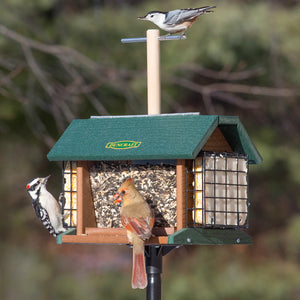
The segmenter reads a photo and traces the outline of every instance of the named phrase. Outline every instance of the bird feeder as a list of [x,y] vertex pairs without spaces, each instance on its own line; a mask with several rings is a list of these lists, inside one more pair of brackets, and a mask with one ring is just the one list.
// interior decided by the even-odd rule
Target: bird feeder
[[248,165],[261,163],[261,158],[238,117],[210,115],[201,115],[197,113],[177,114],[96,117],[74,120],[69,126],[48,154],[49,161],[62,161],[63,168],[63,191],[65,199],[64,211],[65,221],[69,230],[58,236],[57,243],[128,244],[126,229],[122,228],[119,219],[119,207],[113,203],[112,197],[122,182],[131,177],[135,179],[135,184],[155,212],[155,224],[153,230],[153,236],[145,243],[159,245],[206,244],[251,244],[251,237],[243,231],[248,227],[249,204],[248,189]]
[[113,203],[113,196],[123,181],[129,178],[134,178],[136,187],[153,209],[155,214],[155,223],[152,230],[153,236],[145,242],[146,269],[148,278],[147,299],[161,299],[161,287],[162,257],[179,245],[249,244],[253,241],[244,231],[248,226],[249,213],[248,180],[248,164],[259,164],[262,159],[238,117],[210,115],[202,115],[198,113],[176,114],[160,114],[160,41],[185,39],[185,36],[159,36],[159,30],[148,30],[145,38],[122,39],[122,43],[147,42],[148,115],[124,116],[92,117],[88,119],[74,120],[69,126],[48,154],[49,161],[62,161],[64,204],[63,208],[64,221],[68,230],[57,237],[57,243],[120,244],[129,244],[125,229],[120,224],[120,208]]
[[259,164],[262,160],[238,117],[200,115],[196,113],[160,115],[160,41],[186,38],[181,36],[159,37],[159,30],[147,30],[147,38],[122,39],[123,43],[147,42],[147,75],[148,97],[148,115],[95,117],[83,120],[74,120],[48,154],[49,161],[62,161],[63,171],[63,191],[65,202],[63,209],[68,230],[56,238],[58,243],[128,244],[126,229],[122,228],[120,221],[120,207],[113,204],[112,197],[123,181],[131,177],[135,179],[135,185],[156,213],[152,237],[145,243],[149,245],[219,244],[251,244],[251,237],[243,231],[248,227],[249,202],[248,193],[248,164]]

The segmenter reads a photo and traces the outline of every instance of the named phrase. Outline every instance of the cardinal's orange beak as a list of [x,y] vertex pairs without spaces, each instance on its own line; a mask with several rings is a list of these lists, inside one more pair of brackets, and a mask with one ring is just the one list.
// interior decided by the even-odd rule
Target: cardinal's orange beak
[[122,201],[122,197],[121,196],[119,193],[116,193],[113,197],[114,203],[118,203]]

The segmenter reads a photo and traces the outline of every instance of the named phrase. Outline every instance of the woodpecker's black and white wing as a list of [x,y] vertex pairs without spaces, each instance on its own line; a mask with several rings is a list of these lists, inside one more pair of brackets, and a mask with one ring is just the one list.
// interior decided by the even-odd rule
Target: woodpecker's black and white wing
[[213,12],[208,10],[216,7],[214,6],[204,6],[206,7],[197,8],[179,9],[171,11],[169,11],[166,15],[165,21],[164,23],[168,25],[176,25],[181,24],[187,21],[189,21],[204,13]]
[[34,201],[33,200],[32,205],[37,216],[41,221],[43,225],[49,232],[49,233],[55,237],[56,237],[57,234],[50,221],[50,219],[46,209],[44,209],[38,201]]
[[26,188],[32,199],[32,204],[35,212],[37,216],[48,231],[55,237],[66,230],[63,226],[63,217],[61,213],[61,208],[59,204],[52,194],[47,191],[46,186],[47,181],[50,176],[43,178],[36,178],[29,183]]

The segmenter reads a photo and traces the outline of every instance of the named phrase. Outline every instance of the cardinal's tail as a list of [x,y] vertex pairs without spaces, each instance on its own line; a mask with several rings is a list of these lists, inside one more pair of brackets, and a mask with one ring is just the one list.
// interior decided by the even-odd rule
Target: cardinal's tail
[[145,263],[144,246],[144,242],[141,240],[137,241],[133,244],[133,259],[132,280],[132,288],[137,288],[144,289],[147,285],[147,277]]

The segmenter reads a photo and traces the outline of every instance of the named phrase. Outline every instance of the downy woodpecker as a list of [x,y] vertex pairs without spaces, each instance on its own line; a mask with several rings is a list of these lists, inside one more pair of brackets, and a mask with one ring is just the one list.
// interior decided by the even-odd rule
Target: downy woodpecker
[[143,17],[138,17],[139,20],[147,20],[152,22],[162,29],[170,34],[175,33],[182,32],[181,36],[184,35],[186,31],[197,19],[201,15],[205,13],[214,12],[210,10],[217,7],[215,6],[207,6],[198,8],[179,9],[167,12],[153,11],[149,12]]
[[48,192],[46,188],[46,184],[50,176],[50,175],[44,178],[37,178],[33,180],[27,184],[26,188],[32,199],[32,204],[34,209],[37,216],[41,221],[45,228],[55,237],[60,233],[66,230],[63,226],[63,217],[61,213],[61,208],[57,201],[52,194]]

